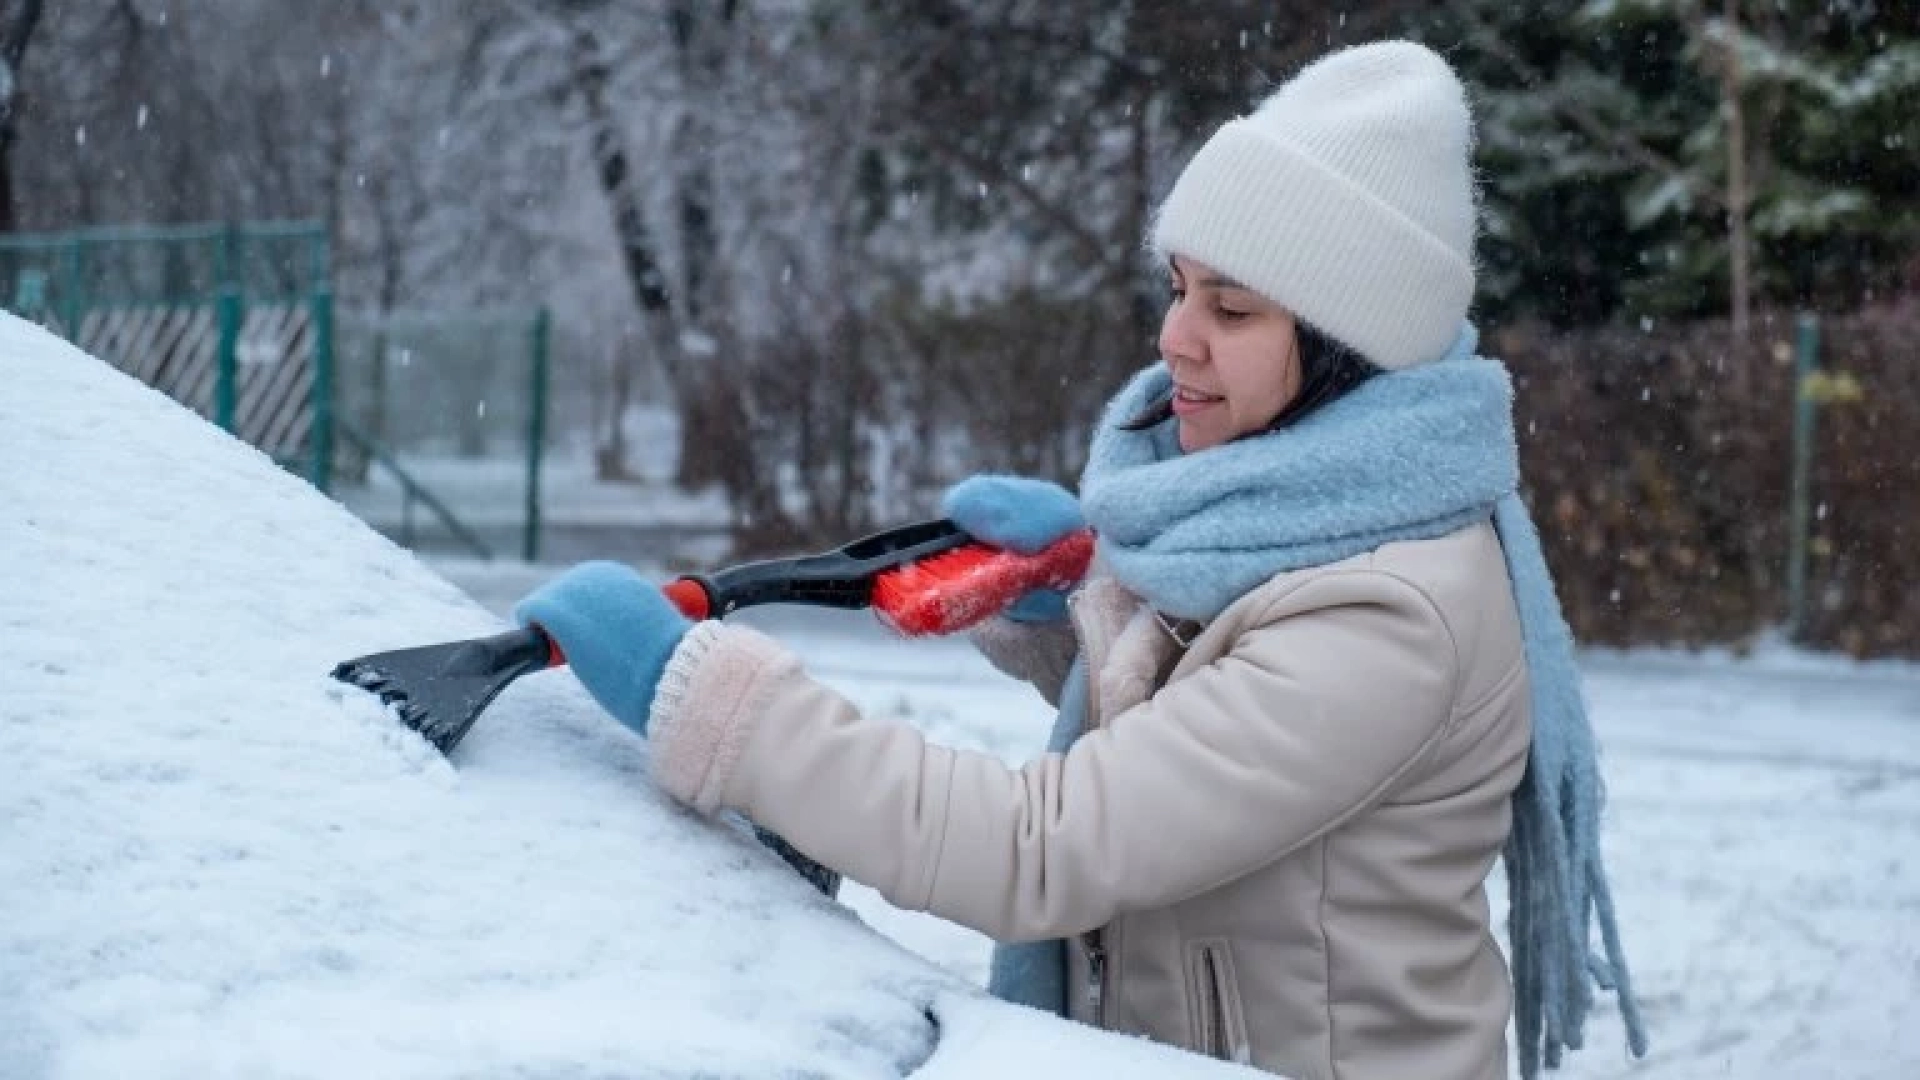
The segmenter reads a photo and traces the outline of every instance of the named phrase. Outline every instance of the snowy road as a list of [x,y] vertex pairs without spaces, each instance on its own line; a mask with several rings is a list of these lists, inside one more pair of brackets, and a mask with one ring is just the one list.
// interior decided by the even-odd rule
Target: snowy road
[[[1654,1041],[1650,1059],[1632,1063],[1611,1010],[1598,1014],[1583,1050],[1560,1075],[1577,1078],[1908,1078],[1920,1076],[1920,667],[1847,663],[1780,652],[1745,661],[1659,653],[1587,657],[1587,683],[1611,792],[1604,837],[1634,975]],[[997,676],[962,642],[893,641],[865,616],[783,610],[746,616],[797,648],[814,671],[872,712],[914,722],[940,740],[1018,761],[1041,746],[1049,715],[1036,695]],[[973,980],[985,977],[988,943],[977,935],[926,916],[895,911],[867,889],[849,885],[842,898],[883,933]],[[502,610],[545,571],[467,566],[444,570],[483,602]]]

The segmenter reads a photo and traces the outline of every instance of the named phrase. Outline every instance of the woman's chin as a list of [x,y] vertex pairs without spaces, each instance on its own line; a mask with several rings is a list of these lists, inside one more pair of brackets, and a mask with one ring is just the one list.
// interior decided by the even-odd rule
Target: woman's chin
[[1178,442],[1182,453],[1192,453],[1209,448],[1220,441],[1214,433],[1201,426],[1182,420],[1178,429]]

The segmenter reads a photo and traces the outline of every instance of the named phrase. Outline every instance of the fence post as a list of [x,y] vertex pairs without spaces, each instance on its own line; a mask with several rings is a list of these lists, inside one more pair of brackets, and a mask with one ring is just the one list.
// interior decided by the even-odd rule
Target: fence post
[[532,356],[529,418],[528,423],[528,453],[523,545],[523,561],[530,563],[537,561],[540,529],[540,480],[546,418],[550,328],[549,310],[543,305],[537,312],[533,321],[531,347]]
[[81,321],[84,317],[86,302],[86,289],[84,264],[86,252],[86,236],[82,233],[76,233],[71,237],[66,264],[66,279],[61,315],[65,323],[64,332],[67,339],[75,345],[84,348],[85,344],[81,340]]
[[1787,635],[1789,641],[1799,642],[1805,630],[1808,556],[1810,537],[1811,470],[1816,413],[1812,382],[1818,361],[1819,328],[1817,316],[1804,311],[1797,317],[1794,355],[1792,455],[1789,515],[1789,547],[1787,573],[1788,615]]
[[236,422],[237,382],[238,374],[237,351],[243,315],[242,298],[238,289],[231,282],[220,285],[216,306],[218,339],[216,356],[217,368],[214,409],[216,423],[229,433],[238,434]]
[[238,436],[237,412],[238,344],[244,318],[244,299],[240,283],[239,254],[240,235],[237,226],[228,221],[221,230],[215,243],[216,313],[218,337],[216,358],[217,370],[214,407],[215,421],[223,430]]
[[334,379],[334,299],[330,283],[322,278],[315,289],[312,297],[313,343],[312,422],[311,437],[312,457],[309,480],[322,493],[329,493],[334,453],[333,385]]

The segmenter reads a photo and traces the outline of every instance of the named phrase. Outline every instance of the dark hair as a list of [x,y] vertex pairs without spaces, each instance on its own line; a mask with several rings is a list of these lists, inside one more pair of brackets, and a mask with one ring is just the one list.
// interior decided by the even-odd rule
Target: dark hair
[[[1296,332],[1301,362],[1301,386],[1294,398],[1267,426],[1241,437],[1255,436],[1285,427],[1346,394],[1381,371],[1356,350],[1303,321],[1296,320]],[[1174,417],[1172,389],[1117,426],[1123,431],[1141,431],[1155,427]]]

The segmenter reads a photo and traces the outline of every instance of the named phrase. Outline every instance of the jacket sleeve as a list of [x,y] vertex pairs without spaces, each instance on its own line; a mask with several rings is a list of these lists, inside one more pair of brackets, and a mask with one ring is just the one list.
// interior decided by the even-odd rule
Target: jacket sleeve
[[1454,645],[1437,608],[1413,586],[1382,573],[1353,572],[1312,578],[1255,614],[1230,650],[1079,740],[1066,755],[1048,754],[1014,770],[992,757],[931,744],[907,724],[867,721],[838,694],[805,676],[785,649],[750,630],[704,624],[689,635],[670,665],[652,722],[655,773],[668,791],[706,812],[733,806],[826,865],[875,888],[897,907],[928,911],[1006,942],[1056,937],[1104,926],[1116,913],[1174,903],[1250,872],[1312,840],[1384,797],[1445,731],[1457,681]]

